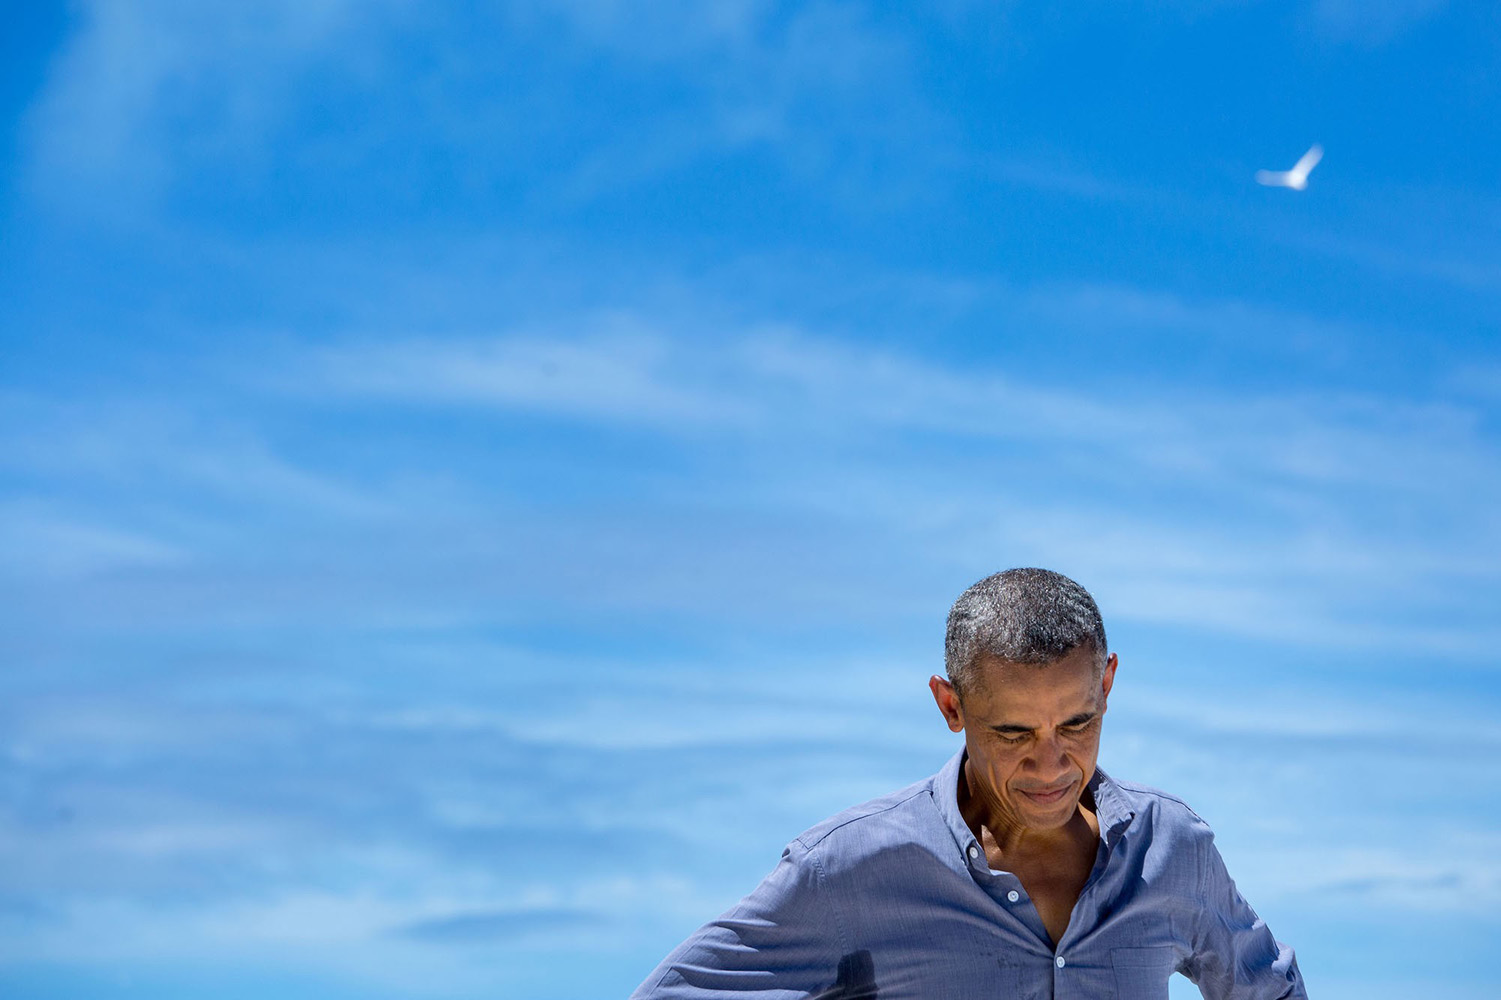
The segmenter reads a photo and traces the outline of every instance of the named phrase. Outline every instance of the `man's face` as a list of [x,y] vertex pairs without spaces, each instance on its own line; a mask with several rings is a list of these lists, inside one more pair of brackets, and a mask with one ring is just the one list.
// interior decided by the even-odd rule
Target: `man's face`
[[1094,674],[1095,651],[1086,644],[1048,665],[1028,665],[993,659],[982,660],[961,704],[947,680],[936,677],[929,684],[951,730],[964,732],[969,758],[970,793],[984,804],[994,823],[1010,830],[1047,830],[1062,827],[1074,815],[1077,803],[1096,766],[1102,720],[1117,664],[1112,653],[1100,677]]

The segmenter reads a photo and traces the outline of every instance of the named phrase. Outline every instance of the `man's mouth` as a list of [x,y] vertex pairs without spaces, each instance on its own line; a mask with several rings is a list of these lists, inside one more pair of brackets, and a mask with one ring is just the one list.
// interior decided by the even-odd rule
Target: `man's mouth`
[[1038,791],[1022,790],[1022,794],[1037,804],[1047,805],[1057,803],[1075,784],[1071,781],[1050,790],[1046,789]]

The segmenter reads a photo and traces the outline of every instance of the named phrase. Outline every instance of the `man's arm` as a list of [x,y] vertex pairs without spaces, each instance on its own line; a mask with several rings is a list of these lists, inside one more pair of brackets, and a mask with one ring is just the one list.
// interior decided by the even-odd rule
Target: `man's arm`
[[1200,890],[1204,905],[1196,929],[1193,955],[1182,972],[1196,983],[1206,1000],[1306,1000],[1307,994],[1292,948],[1275,939],[1267,926],[1238,892],[1213,841],[1213,835],[1205,824],[1200,839]]
[[795,840],[784,851],[780,863],[751,894],[724,915],[702,927],[672,952],[632,995],[631,1000],[708,1000],[719,997],[754,994],[757,1000],[788,1000],[816,995],[842,978],[843,930],[824,884],[824,875],[816,857]]

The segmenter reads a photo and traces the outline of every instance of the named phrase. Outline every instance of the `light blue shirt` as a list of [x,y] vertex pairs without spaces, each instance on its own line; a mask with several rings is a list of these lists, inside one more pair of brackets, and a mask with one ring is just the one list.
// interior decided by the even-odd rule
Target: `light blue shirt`
[[957,787],[964,756],[962,749],[936,776],[845,811],[810,829],[787,846],[778,865],[754,891],[721,917],[705,925],[669,955],[633,995],[632,1000],[708,1000],[727,996],[767,1000],[932,1000],[985,998],[1166,1000],[1170,974],[1181,971],[1211,1000],[1307,998],[1292,949],[1280,943],[1236,890],[1204,821],[1179,799],[1152,788],[1114,780],[1097,768],[1088,785],[1101,831],[1095,863],[1056,950],[1021,881],[1009,872],[992,870],[958,808]]

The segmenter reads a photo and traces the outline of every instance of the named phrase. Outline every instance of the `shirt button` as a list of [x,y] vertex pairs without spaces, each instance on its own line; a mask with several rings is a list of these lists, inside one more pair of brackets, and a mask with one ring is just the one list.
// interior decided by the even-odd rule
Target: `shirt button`
[[979,854],[977,846],[971,845],[968,850],[968,855],[971,860],[977,859]]
[[1012,890],[1007,893],[1007,900],[1014,903],[1020,899],[1019,892],[1015,890]]
[[1066,964],[1064,957],[1058,956],[1055,961],[1056,962],[1056,966],[1060,969],[1064,968]]

